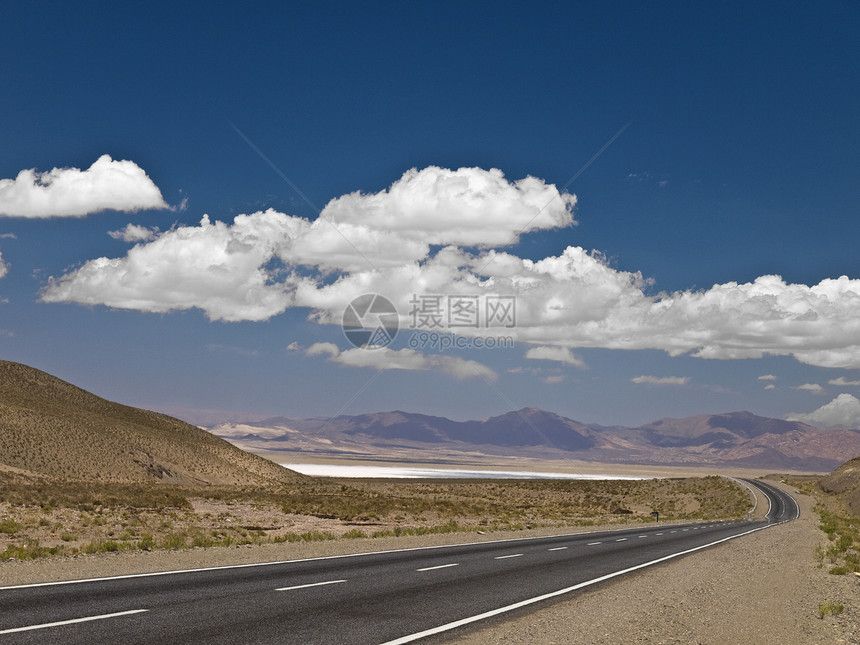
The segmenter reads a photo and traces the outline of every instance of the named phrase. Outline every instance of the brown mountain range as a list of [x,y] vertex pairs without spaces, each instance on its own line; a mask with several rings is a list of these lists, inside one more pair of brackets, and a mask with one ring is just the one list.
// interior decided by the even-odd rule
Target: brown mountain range
[[256,485],[297,482],[305,477],[245,451],[195,426],[165,415],[109,402],[46,373],[19,363],[0,361],[0,470],[4,469],[79,480],[114,482],[164,482],[184,484],[223,484]]
[[860,430],[826,430],[806,424],[758,416],[745,411],[656,421],[639,427],[604,426],[583,423],[540,409],[527,408],[482,420],[460,422],[441,417],[399,411],[338,417],[305,419],[273,418],[257,422],[219,424],[209,430],[248,450],[264,453],[278,459],[277,454],[302,453],[328,457],[396,458],[419,461],[443,461],[457,455],[529,457],[643,465],[728,466],[827,472],[842,464],[847,456],[860,455]]

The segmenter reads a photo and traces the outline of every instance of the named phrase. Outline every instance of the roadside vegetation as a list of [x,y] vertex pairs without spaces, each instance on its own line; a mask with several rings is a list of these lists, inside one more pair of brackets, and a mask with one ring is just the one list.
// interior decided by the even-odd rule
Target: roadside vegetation
[[860,573],[860,516],[852,512],[840,496],[825,492],[820,485],[820,477],[804,477],[786,480],[799,490],[812,496],[816,501],[814,509],[819,519],[819,527],[826,537],[825,541],[817,547],[814,556],[819,565],[828,569],[829,573],[836,575],[843,575],[847,573]]
[[844,605],[840,603],[834,603],[829,601],[818,605],[818,615],[821,620],[827,615],[838,616],[844,613],[845,609]]
[[650,513],[658,511],[660,521],[731,519],[743,517],[750,508],[748,491],[721,477],[627,481],[473,480],[393,480],[321,479],[275,488],[231,486],[194,487],[164,484],[107,484],[43,478],[0,471],[0,561],[130,551],[381,537],[440,533],[513,530],[538,527],[568,527],[656,521]]

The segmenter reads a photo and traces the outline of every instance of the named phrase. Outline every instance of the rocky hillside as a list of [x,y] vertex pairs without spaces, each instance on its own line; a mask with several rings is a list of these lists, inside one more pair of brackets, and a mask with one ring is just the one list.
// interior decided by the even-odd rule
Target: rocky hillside
[[856,515],[860,515],[860,456],[847,462],[836,469],[829,475],[820,480],[819,484],[824,491],[839,496],[850,510]]
[[258,456],[242,451],[231,444],[197,427],[168,416],[110,402],[44,372],[18,363],[0,361],[0,470],[17,470],[57,477],[98,481],[163,482],[186,484],[222,484],[259,485],[297,481],[304,478]]

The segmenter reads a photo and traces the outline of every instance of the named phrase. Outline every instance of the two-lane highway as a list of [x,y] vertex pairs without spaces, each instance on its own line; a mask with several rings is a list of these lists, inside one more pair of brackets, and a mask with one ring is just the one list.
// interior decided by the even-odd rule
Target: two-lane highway
[[758,480],[743,479],[743,481],[752,486],[756,487],[767,496],[770,506],[767,515],[767,519],[773,522],[780,523],[796,519],[799,515],[799,508],[795,500],[789,495],[771,484]]
[[677,525],[650,524],[643,528],[393,551],[284,562],[0,588],[0,642],[19,643],[279,643],[406,643],[480,620],[539,603],[796,518],[798,506],[790,496],[770,485],[748,480],[769,498],[770,511],[766,522],[708,523]]

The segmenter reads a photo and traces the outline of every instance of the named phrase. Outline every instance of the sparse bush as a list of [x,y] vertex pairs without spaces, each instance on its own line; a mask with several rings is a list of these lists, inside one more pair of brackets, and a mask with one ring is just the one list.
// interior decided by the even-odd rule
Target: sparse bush
[[41,546],[38,540],[29,539],[19,544],[9,545],[0,555],[0,561],[15,559],[35,559],[57,554],[60,550],[56,547],[52,548]]
[[840,615],[844,612],[845,608],[843,604],[839,603],[826,602],[819,605],[818,608],[818,614],[820,619],[823,619],[827,615],[831,615],[836,616]]
[[352,539],[363,538],[367,537],[363,531],[356,529],[351,529],[342,535],[343,538]]
[[825,559],[835,566],[830,568],[830,573],[841,575],[848,572],[860,572],[860,553],[854,549],[854,545],[860,542],[860,519],[837,506],[835,500],[822,499],[814,507],[820,518],[819,528],[828,536],[829,544],[826,548],[818,547],[814,555],[822,564]]
[[186,545],[186,538],[183,534],[173,533],[165,537],[160,546],[166,549],[175,549],[184,548]]

